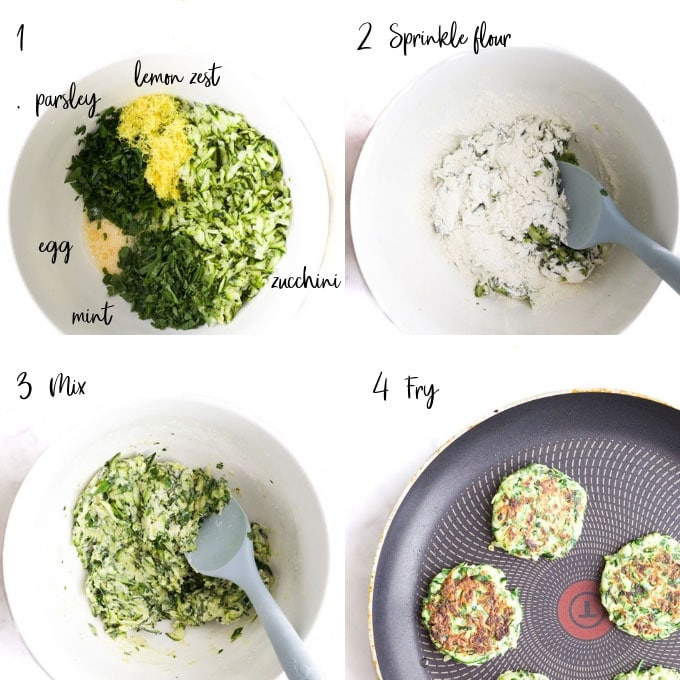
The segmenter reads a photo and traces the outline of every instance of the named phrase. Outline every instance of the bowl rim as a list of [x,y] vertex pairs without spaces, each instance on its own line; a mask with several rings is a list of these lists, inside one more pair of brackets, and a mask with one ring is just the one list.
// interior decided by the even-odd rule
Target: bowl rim
[[[38,658],[25,636],[15,617],[12,601],[12,588],[7,588],[7,567],[9,550],[16,542],[18,514],[24,501],[26,481],[51,462],[69,440],[85,438],[97,432],[108,419],[116,419],[108,430],[116,431],[126,427],[132,420],[139,409],[176,410],[178,421],[184,418],[182,406],[213,408],[215,413],[223,412],[242,420],[275,443],[286,456],[286,467],[292,468],[306,488],[309,500],[316,506],[321,532],[315,534],[314,539],[318,554],[314,562],[319,574],[319,597],[304,628],[299,634],[303,642],[310,636],[327,601],[331,566],[330,561],[331,553],[328,516],[314,484],[298,459],[277,432],[261,419],[252,415],[251,411],[225,400],[214,397],[194,394],[184,394],[176,396],[150,396],[138,399],[116,408],[101,407],[89,413],[88,422],[67,426],[62,433],[47,444],[32,464],[20,484],[10,506],[2,546],[2,580],[8,607],[14,627],[33,660],[50,678],[54,677]],[[144,418],[148,418],[150,414],[145,411]],[[10,581],[13,573],[10,569]]]
[[[296,122],[306,137],[323,186],[323,220],[315,220],[325,225],[323,244],[319,243],[310,259],[313,272],[320,272],[330,247],[332,219],[332,200],[329,173],[318,145],[308,126],[280,88],[278,82],[242,65],[234,59],[221,59],[220,66],[233,74],[256,87],[263,88],[281,104]],[[54,111],[48,108],[31,125],[13,161],[9,184],[9,190],[6,212],[13,262],[22,282],[35,306],[46,321],[59,333],[71,335],[87,335],[86,331],[65,330],[55,317],[39,301],[34,285],[30,285],[23,266],[17,254],[17,229],[12,227],[16,201],[15,190],[20,162],[35,132]],[[139,60],[183,60],[188,61],[211,60],[216,63],[220,56],[199,51],[179,50],[175,52],[155,52],[135,53],[84,71],[72,81],[78,85],[107,71],[114,71]],[[112,335],[120,334],[139,335],[216,335],[222,333],[245,335],[262,332],[257,328],[229,331],[230,324],[216,324],[187,330],[169,329],[156,329],[148,323],[148,327],[100,331],[95,334]],[[267,328],[270,333],[279,330],[280,326],[296,316],[310,296],[310,289],[306,289],[302,294],[297,296],[295,304],[285,318]],[[151,93],[141,89],[137,97]],[[95,117],[89,120],[88,126],[104,109],[98,111]],[[138,318],[133,311],[126,309],[126,313]],[[159,84],[158,88],[167,87]]]
[[[423,79],[430,77],[438,71],[447,69],[457,62],[470,61],[490,61],[506,59],[508,55],[531,55],[546,54],[567,60],[593,71],[627,93],[646,117],[661,142],[664,158],[670,171],[669,181],[674,188],[672,199],[672,212],[669,216],[669,223],[674,225],[671,242],[667,247],[673,252],[680,238],[679,211],[680,201],[677,173],[669,147],[655,119],[643,103],[632,90],[619,79],[595,63],[563,47],[533,45],[507,46],[502,51],[498,50],[476,54],[469,48],[436,62],[414,76],[392,95],[374,121],[365,137],[354,169],[349,194],[349,230],[357,266],[368,293],[384,316],[402,333],[422,335],[422,331],[410,330],[396,320],[394,312],[385,309],[374,293],[373,274],[366,275],[366,259],[360,256],[364,246],[357,247],[357,238],[361,245],[362,239],[357,217],[358,209],[356,196],[364,175],[371,174],[369,165],[379,129],[404,97]],[[646,301],[635,315],[622,323],[617,323],[614,329],[595,331],[604,334],[621,333],[639,317],[656,293],[662,280],[657,278]],[[460,328],[455,331],[437,331],[449,335],[481,332],[473,329]],[[483,333],[499,335],[500,331],[487,331]],[[537,331],[524,331],[519,334],[529,334]],[[571,333],[583,334],[572,329]]]

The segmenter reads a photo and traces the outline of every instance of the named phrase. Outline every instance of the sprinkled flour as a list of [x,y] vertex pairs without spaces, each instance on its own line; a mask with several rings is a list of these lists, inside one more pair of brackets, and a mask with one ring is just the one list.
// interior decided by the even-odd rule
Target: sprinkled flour
[[457,148],[442,159],[433,172],[436,188],[432,217],[435,229],[444,237],[457,265],[470,270],[476,278],[475,295],[480,296],[494,291],[510,297],[531,301],[550,281],[581,282],[602,262],[602,249],[598,246],[585,251],[575,251],[562,244],[567,232],[567,198],[560,193],[557,159],[564,156],[572,133],[568,125],[560,122],[541,120],[534,116],[524,115],[507,124],[490,124],[478,133],[461,139]]

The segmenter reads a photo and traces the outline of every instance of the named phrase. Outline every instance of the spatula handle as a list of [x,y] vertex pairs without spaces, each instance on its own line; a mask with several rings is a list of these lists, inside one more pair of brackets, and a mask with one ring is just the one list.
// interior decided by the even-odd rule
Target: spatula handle
[[[634,227],[617,212],[617,214],[606,215],[609,219],[617,221],[617,228],[611,231],[616,241],[632,251],[649,266],[652,270],[678,293],[680,294],[680,258]],[[612,210],[606,199],[603,203],[603,212]]]
[[283,669],[289,680],[323,680],[321,673],[316,669],[314,663],[299,636],[261,580],[252,578],[250,583],[242,585],[255,609],[261,622],[264,626]]

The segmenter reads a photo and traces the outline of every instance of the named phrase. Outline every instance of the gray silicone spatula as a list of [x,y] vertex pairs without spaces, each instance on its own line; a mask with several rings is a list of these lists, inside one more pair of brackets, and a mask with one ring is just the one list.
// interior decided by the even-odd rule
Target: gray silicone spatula
[[633,252],[676,291],[680,294],[680,259],[668,250],[638,230],[625,219],[603,187],[590,173],[575,165],[559,161],[559,165],[562,184],[569,207],[569,227],[566,243],[569,247],[579,250],[603,243],[619,243]]
[[238,502],[233,497],[220,513],[204,518],[199,531],[196,550],[185,555],[192,568],[203,575],[226,579],[235,583],[244,590],[263,624],[285,673],[290,680],[321,680],[322,676],[316,669],[302,641],[262,581],[256,566],[252,541],[249,537],[251,529],[247,516]]

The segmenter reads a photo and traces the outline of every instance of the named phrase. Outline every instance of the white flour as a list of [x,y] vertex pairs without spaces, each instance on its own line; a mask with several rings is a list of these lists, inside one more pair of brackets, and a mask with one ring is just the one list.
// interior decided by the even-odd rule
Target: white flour
[[489,124],[479,132],[461,139],[454,151],[443,158],[433,172],[436,186],[432,217],[435,228],[445,239],[456,264],[471,271],[478,281],[474,294],[481,295],[496,291],[508,296],[531,301],[550,281],[578,282],[584,280],[601,261],[599,248],[581,252],[571,251],[561,244],[567,232],[567,207],[565,197],[559,193],[556,157],[562,154],[571,135],[571,129],[564,123],[540,120],[534,116],[522,115],[507,123]]

